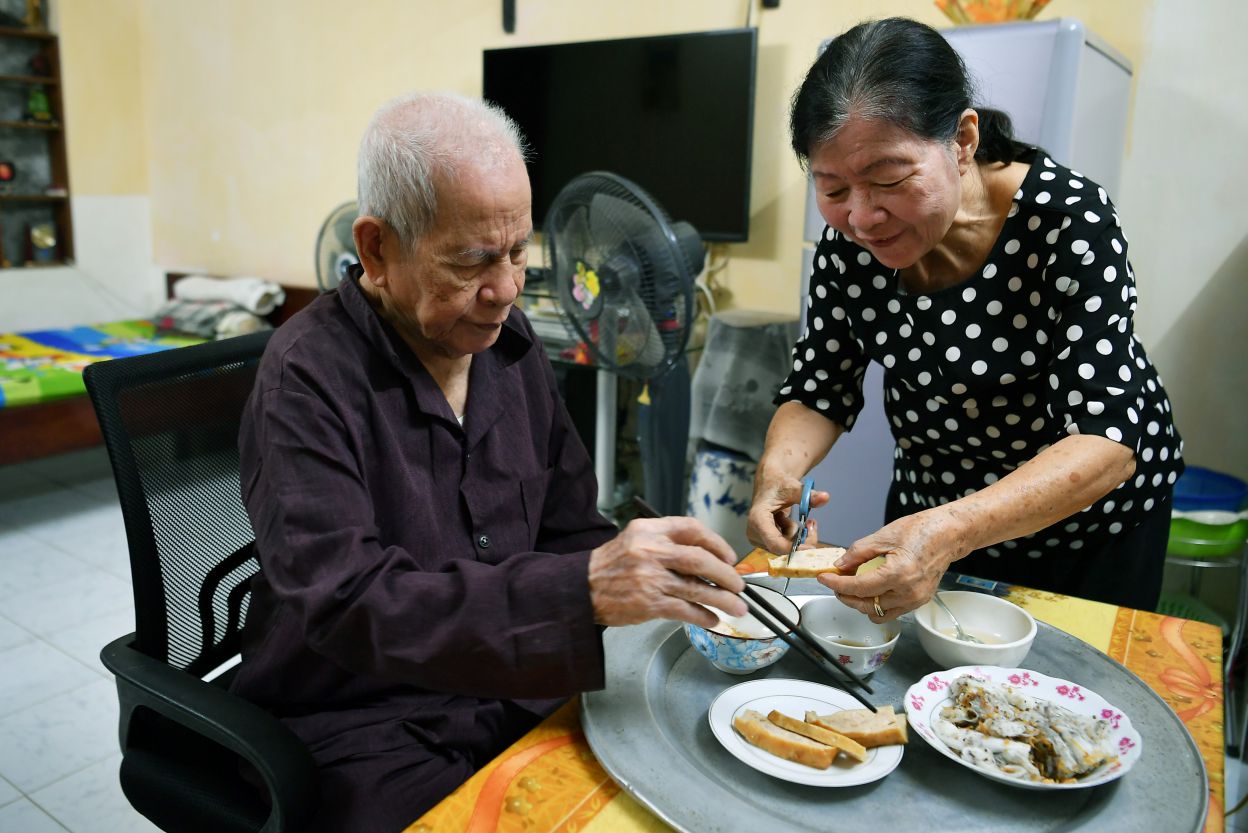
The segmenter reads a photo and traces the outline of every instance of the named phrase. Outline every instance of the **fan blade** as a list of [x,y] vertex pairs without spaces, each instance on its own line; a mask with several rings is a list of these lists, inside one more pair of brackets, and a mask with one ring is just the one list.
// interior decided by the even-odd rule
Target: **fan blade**
[[678,246],[686,261],[690,278],[696,278],[701,272],[704,266],[706,253],[700,236],[696,230],[690,223],[683,221],[677,221],[672,224],[672,229],[676,236]]
[[597,339],[589,343],[597,362],[609,368],[613,368],[619,364],[617,354],[617,341],[619,321],[619,311],[616,307],[609,305],[604,307],[602,313],[597,322]]
[[[677,247],[682,241],[667,239],[661,224],[645,209],[622,198],[607,194],[596,194],[592,200],[591,229],[599,239],[621,240],[618,248],[626,251],[640,266],[642,276],[636,287],[651,312],[660,319],[670,318],[674,299],[684,292],[695,273],[689,269],[687,252]],[[685,228],[692,232],[692,226],[684,222]],[[621,256],[613,252],[613,259]],[[699,239],[696,246],[701,251]]]
[[660,334],[640,297],[634,292],[621,292],[610,305],[616,320],[615,364],[630,375],[640,378],[646,377],[664,360],[667,350]]
[[563,322],[571,337],[592,346],[597,340],[591,330],[592,323],[602,314],[604,306],[604,288],[595,267],[597,258],[589,231],[585,208],[581,206],[556,206],[551,213],[558,213],[560,226],[552,226],[546,237],[546,260],[554,285]]
[[334,238],[341,249],[355,252],[355,244],[353,234],[353,225],[357,215],[356,205],[352,203],[348,211],[344,205],[333,224]]
[[353,224],[358,214],[358,205],[354,200],[337,206],[325,220],[318,234],[316,245],[316,276],[318,286],[322,292],[333,291],[347,276],[352,265],[359,263],[352,233]]
[[589,202],[590,220],[590,229],[596,242],[605,249],[613,250],[620,246],[629,244],[653,229],[655,224],[645,209],[628,200],[612,194],[599,192],[593,194]]

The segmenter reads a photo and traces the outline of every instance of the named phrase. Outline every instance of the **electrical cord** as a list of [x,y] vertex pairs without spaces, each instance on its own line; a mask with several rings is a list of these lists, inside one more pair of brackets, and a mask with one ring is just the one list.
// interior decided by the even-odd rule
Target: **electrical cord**
[[82,282],[95,293],[97,297],[104,297],[119,305],[125,314],[137,314],[138,305],[114,291],[97,278],[79,267],[69,267],[82,278]]

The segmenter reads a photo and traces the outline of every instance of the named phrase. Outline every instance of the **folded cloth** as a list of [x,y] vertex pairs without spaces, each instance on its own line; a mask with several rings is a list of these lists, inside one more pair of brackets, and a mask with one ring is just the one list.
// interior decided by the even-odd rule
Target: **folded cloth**
[[223,339],[267,329],[272,329],[272,325],[263,318],[240,308],[236,308],[225,313],[217,323],[216,328],[216,339]]
[[257,277],[214,278],[202,275],[189,275],[175,281],[172,288],[174,299],[192,301],[228,301],[252,313],[263,316],[272,313],[285,299],[285,293],[279,284],[263,280]]
[[171,300],[161,306],[152,319],[158,331],[174,331],[206,338],[221,339],[265,329],[271,329],[272,325],[262,318],[227,301],[193,301]]

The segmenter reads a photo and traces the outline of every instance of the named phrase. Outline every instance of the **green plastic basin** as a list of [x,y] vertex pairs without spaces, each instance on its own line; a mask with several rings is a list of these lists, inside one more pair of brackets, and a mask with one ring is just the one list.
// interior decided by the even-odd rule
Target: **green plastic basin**
[[1248,517],[1244,517],[1242,513],[1217,510],[1202,510],[1198,511],[1173,511],[1167,550],[1170,555],[1201,559],[1226,557],[1236,554],[1248,538]]

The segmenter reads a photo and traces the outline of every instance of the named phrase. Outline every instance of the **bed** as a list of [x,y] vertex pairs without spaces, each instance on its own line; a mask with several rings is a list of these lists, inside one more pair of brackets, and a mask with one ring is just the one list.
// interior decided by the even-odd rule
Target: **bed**
[[[94,412],[80,375],[87,363],[175,348],[203,341],[190,336],[157,333],[151,321],[128,320],[72,328],[0,334],[0,466],[100,445],[102,440]],[[317,290],[305,287],[285,287],[286,301],[268,318],[276,327],[316,297]],[[167,273],[167,287],[185,273]]]

